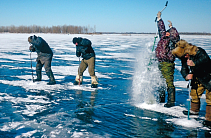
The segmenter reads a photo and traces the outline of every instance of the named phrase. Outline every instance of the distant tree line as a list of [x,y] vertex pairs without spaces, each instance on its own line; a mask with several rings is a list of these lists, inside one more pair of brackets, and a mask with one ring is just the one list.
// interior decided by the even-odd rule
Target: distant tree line
[[178,34],[189,35],[211,35],[211,33],[203,32],[181,32]]
[[96,31],[96,27],[94,26],[93,28],[89,26],[88,27],[76,26],[71,25],[55,26],[50,27],[42,26],[33,25],[31,26],[16,26],[13,25],[9,26],[0,26],[0,33],[7,33],[5,32],[12,33],[55,33],[72,34],[82,34],[95,33]]
[[[143,33],[129,32],[120,32],[122,33],[116,32],[95,32],[95,34],[128,34],[126,35],[130,34],[128,35],[132,34],[130,35],[135,34],[156,34],[154,33],[149,33],[141,32]],[[203,32],[179,32],[180,35],[211,35],[211,33]]]

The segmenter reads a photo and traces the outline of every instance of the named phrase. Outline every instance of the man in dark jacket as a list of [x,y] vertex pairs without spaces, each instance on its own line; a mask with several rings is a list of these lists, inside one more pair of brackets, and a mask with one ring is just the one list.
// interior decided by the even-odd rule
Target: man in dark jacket
[[[196,46],[189,43],[184,40],[180,40],[180,41],[176,43],[176,47],[172,52],[173,54],[181,60],[182,64],[181,73],[185,80],[191,80],[191,91],[190,95],[192,99],[191,100],[191,107],[189,115],[197,115],[199,114],[200,106],[200,99],[204,91],[206,90],[206,104],[207,102],[206,109],[206,113],[205,117],[206,119],[203,123],[204,125],[210,127],[211,129],[211,61],[209,56],[204,49],[201,48]],[[188,111],[183,111],[184,115],[188,115]]]
[[95,74],[95,53],[91,45],[92,44],[91,41],[85,38],[78,37],[74,37],[73,40],[73,42],[76,46],[76,56],[78,57],[82,56],[83,59],[82,60],[78,69],[78,75],[77,75],[74,83],[75,85],[80,84],[82,83],[83,79],[83,73],[86,69],[88,66],[88,70],[91,77],[91,87],[97,87],[98,84],[97,77]]
[[[166,104],[163,106],[167,107],[171,107],[175,105],[175,87],[173,83],[174,78],[174,74],[175,64],[174,65],[175,58],[172,54],[172,49],[174,49],[174,46],[176,42],[180,40],[180,38],[179,34],[176,29],[177,28],[172,27],[172,25],[171,21],[167,21],[169,22],[169,30],[166,31],[164,23],[162,19],[161,18],[161,12],[158,12],[157,17],[157,21],[158,29],[160,40],[157,45],[156,51],[155,51],[157,59],[158,59],[159,63],[159,68],[161,71],[163,77],[165,78],[167,86],[168,100]],[[165,91],[163,90],[159,90],[160,92],[160,103],[165,102]]]
[[35,52],[36,51],[38,56],[37,58],[36,71],[37,79],[33,80],[36,81],[41,81],[42,77],[42,75],[41,75],[43,64],[47,75],[49,78],[49,83],[46,84],[51,85],[57,84],[56,83],[53,73],[51,69],[51,63],[53,55],[53,53],[51,49],[45,40],[40,37],[38,37],[34,35],[35,36],[32,36],[28,37],[28,41],[31,45],[32,44],[29,48],[29,49],[31,52]]

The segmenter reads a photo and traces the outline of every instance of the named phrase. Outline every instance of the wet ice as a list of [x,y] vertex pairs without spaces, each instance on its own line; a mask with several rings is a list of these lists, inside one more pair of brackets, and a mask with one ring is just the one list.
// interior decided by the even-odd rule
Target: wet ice
[[[0,123],[0,136],[23,137],[108,137],[133,137],[137,136],[142,137],[162,137],[181,136],[186,137],[190,134],[192,130],[197,131],[199,136],[203,137],[207,131],[201,126],[201,122],[192,118],[189,121],[180,111],[187,109],[187,100],[188,96],[187,83],[181,76],[179,71],[181,67],[180,60],[176,60],[175,78],[174,83],[176,87],[176,107],[168,109],[157,103],[157,95],[156,91],[157,87],[164,85],[163,80],[160,80],[160,75],[156,61],[148,68],[149,59],[154,57],[152,49],[154,39],[154,35],[132,35],[130,36],[118,34],[112,35],[98,35],[36,34],[42,37],[48,42],[54,53],[52,64],[52,69],[56,77],[57,84],[52,86],[47,86],[48,79],[43,68],[42,74],[43,76],[43,81],[33,83],[31,71],[29,54],[27,38],[30,34],[0,34]],[[74,81],[78,66],[78,59],[75,55],[75,47],[71,41],[74,36],[86,37],[91,40],[96,54],[96,74],[99,79],[99,86],[97,90],[90,87],[91,80],[87,70],[84,74],[84,82],[82,86],[74,86],[72,82]],[[211,41],[211,36],[184,36],[182,38],[198,46],[203,47],[211,56],[211,51],[210,47]],[[202,121],[205,114],[205,99],[203,99],[201,105],[200,118]],[[33,68],[35,76],[36,57],[36,53],[32,53]],[[153,131],[155,133],[146,133],[149,132]]]

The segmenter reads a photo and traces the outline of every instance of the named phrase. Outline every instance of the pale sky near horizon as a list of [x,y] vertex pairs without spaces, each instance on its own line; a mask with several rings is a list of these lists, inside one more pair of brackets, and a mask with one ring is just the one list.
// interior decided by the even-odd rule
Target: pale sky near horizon
[[[19,26],[21,25],[28,26],[32,25],[47,26],[67,25],[96,27],[96,32],[134,32],[138,33],[145,32],[152,33],[156,32],[156,26],[154,21],[158,11],[162,10],[165,6],[167,0],[35,0],[37,1],[29,0],[0,0],[0,17],[1,19],[0,26],[8,26],[12,25]],[[165,23],[167,30],[168,28],[168,24],[167,20],[172,21],[174,27],[176,27],[179,32],[204,32],[211,33],[211,0],[168,0],[168,4],[165,10],[163,11],[161,16]]]

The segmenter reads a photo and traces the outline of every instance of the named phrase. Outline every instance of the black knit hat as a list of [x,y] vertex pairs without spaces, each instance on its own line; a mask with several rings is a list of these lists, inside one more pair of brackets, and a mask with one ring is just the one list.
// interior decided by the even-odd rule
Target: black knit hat
[[34,35],[29,37],[28,38],[28,42],[31,43],[33,41],[31,40],[36,40],[37,38],[38,37]]
[[74,44],[78,43],[79,45],[82,40],[82,38],[80,37],[74,37],[72,41]]
[[37,37],[38,36],[34,35],[30,37],[32,38],[30,39],[35,39],[36,41]]

